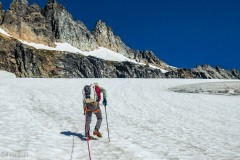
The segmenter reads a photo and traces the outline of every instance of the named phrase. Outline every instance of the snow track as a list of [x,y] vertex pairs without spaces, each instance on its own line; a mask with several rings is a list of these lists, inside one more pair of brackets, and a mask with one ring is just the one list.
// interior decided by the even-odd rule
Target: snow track
[[[2,79],[0,82],[0,124],[1,128],[0,133],[0,160],[10,159],[14,159],[44,160],[48,159],[55,160],[67,160],[88,159],[87,144],[82,138],[84,134],[84,118],[82,108],[82,97],[81,92],[84,85],[92,83],[96,81],[108,91],[108,104],[107,108],[108,114],[111,142],[108,142],[104,107],[102,107],[103,121],[100,131],[103,132],[104,137],[100,140],[90,141],[91,152],[93,160],[111,160],[115,159],[122,160],[212,160],[240,160],[240,107],[239,109],[240,100],[239,96],[230,96],[183,93],[177,93],[169,91],[168,88],[183,85],[208,82],[219,82],[219,80],[192,80],[158,79],[153,80],[147,79],[10,79]],[[91,126],[93,130],[96,120],[94,114]]]

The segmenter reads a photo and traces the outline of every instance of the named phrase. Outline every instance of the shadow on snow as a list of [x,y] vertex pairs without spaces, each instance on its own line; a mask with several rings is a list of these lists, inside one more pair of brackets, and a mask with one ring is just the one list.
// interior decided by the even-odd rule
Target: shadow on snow
[[62,134],[66,136],[73,136],[74,137],[75,136],[79,138],[83,141],[86,141],[85,136],[83,134],[79,133],[77,133],[69,131],[64,131],[59,133]]

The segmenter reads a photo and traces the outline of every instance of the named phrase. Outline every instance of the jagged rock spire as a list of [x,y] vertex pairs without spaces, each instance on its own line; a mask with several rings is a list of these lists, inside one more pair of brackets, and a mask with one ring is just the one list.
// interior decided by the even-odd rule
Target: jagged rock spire
[[94,30],[95,30],[101,27],[102,28],[107,28],[106,23],[101,20],[98,20],[95,24],[93,31]]
[[28,0],[21,0],[22,4],[24,4],[28,5]]
[[128,56],[128,51],[131,49],[125,45],[121,40],[120,37],[114,35],[112,28],[107,26],[106,23],[101,20],[98,20],[95,25],[92,31],[92,33],[94,36],[99,46],[107,48],[112,50],[123,54],[124,55]]
[[18,13],[16,14],[21,14],[21,16],[27,12],[28,4],[28,0],[12,0],[11,4],[10,5],[9,9],[14,11]]
[[48,1],[44,8],[53,8],[53,6],[56,2],[56,0],[48,0]]
[[11,4],[10,5],[9,9],[12,10],[16,9],[18,5],[18,1],[20,0],[12,0]]
[[2,24],[3,18],[2,3],[1,1],[0,3],[0,24]]
[[48,0],[47,4],[48,3],[56,3],[56,0]]
[[57,2],[55,1],[57,0],[48,0],[45,6],[44,7],[43,11],[42,12],[43,15],[49,17],[53,17],[54,15],[54,11],[56,7]]
[[112,28],[107,26],[106,23],[101,20],[98,20],[94,26],[94,27],[92,31],[93,32],[98,33],[107,32],[111,32],[109,33],[114,34],[112,32]]
[[28,7],[28,3],[29,5],[28,0],[21,0],[22,9],[25,9],[25,11]]

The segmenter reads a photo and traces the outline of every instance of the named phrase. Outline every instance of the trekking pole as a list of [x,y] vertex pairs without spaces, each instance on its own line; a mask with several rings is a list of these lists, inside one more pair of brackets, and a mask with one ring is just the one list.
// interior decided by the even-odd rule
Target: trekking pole
[[[91,156],[90,149],[89,141],[90,140],[86,139],[87,140],[88,148],[89,160],[91,160]],[[85,112],[85,132],[87,135],[87,129],[86,124],[87,118],[87,114]],[[88,134],[88,136],[89,136],[89,135]]]
[[109,131],[108,122],[107,115],[106,106],[104,106],[105,108],[106,119],[107,125],[108,135],[109,143],[110,141]]

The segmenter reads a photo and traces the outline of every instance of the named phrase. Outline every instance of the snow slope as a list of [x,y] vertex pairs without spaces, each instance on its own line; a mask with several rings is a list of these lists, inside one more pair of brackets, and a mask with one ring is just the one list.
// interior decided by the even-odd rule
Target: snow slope
[[[0,152],[1,150],[0,160],[10,159],[45,160],[88,160],[87,142],[82,140],[82,136],[84,133],[84,119],[82,107],[82,97],[81,92],[84,85],[97,82],[108,90],[108,105],[107,107],[111,141],[112,142],[108,143],[104,108],[102,106],[103,118],[102,128],[100,130],[104,136],[102,139],[95,141],[90,141],[92,160],[207,160],[240,160],[240,107],[239,109],[240,100],[239,96],[224,96],[216,95],[176,93],[168,90],[168,88],[182,85],[209,82],[218,82],[221,80],[203,80],[149,79],[14,79],[8,80],[0,79],[0,127]],[[92,130],[96,121],[93,115]]]

